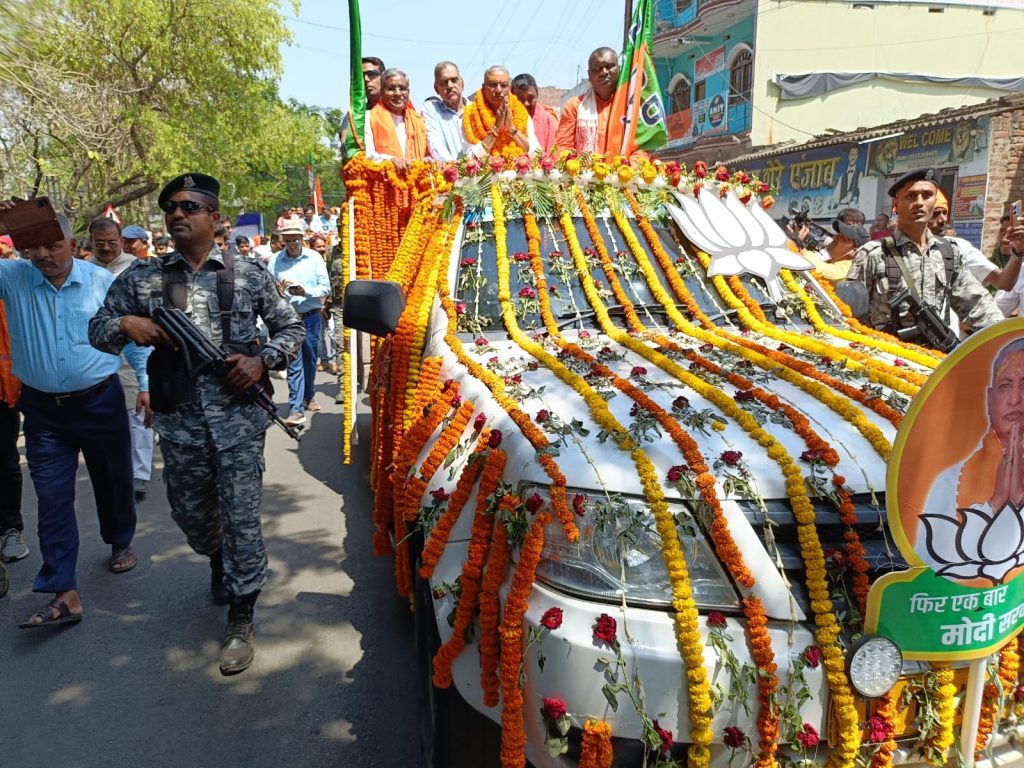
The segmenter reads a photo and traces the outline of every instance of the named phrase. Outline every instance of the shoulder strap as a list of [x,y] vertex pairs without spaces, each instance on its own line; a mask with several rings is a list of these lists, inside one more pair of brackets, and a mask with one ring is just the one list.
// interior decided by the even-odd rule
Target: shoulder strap
[[943,258],[946,277],[947,290],[950,290],[952,285],[955,263],[955,257],[953,252],[952,243],[944,237],[936,236],[935,239]]
[[902,258],[893,237],[889,236],[880,240],[886,267],[886,275],[888,283],[888,300],[891,302],[899,292],[901,279],[907,282],[909,290],[916,295],[912,282],[905,274],[905,270],[901,266]]
[[184,271],[183,265],[179,264],[176,269],[173,265],[168,266],[165,260],[161,265],[162,287],[164,305],[181,310],[185,309],[187,301],[187,281]]
[[234,256],[230,251],[222,252],[224,267],[217,272],[217,278],[216,287],[221,320],[222,334],[222,342],[231,342],[231,315],[234,293]]

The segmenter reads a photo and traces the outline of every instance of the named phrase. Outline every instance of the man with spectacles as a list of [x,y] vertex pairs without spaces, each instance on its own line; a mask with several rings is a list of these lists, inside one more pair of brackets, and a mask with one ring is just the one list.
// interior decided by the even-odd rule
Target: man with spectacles
[[[270,273],[255,261],[235,258],[214,246],[214,230],[220,220],[218,181],[203,174],[189,172],[167,183],[158,199],[176,250],[163,257],[138,263],[118,277],[89,326],[89,341],[98,349],[118,353],[128,341],[154,348],[149,365],[155,431],[159,434],[168,499],[172,515],[194,551],[210,559],[212,601],[231,605],[218,668],[226,676],[247,670],[254,656],[253,627],[255,602],[267,579],[267,559],[260,518],[265,432],[271,421],[259,407],[233,395],[255,386],[269,386],[266,371],[284,368],[295,354],[306,330],[289,303],[282,298]],[[211,341],[226,348],[231,369],[223,379],[208,371],[191,376],[183,358],[164,331],[151,318],[151,312],[160,305],[181,308]],[[270,332],[266,345],[258,344],[257,317],[262,319]]]
[[[123,389],[131,437],[133,482],[136,503],[142,501],[146,496],[152,473],[152,462],[154,438],[151,427],[152,413],[150,406],[148,376],[146,366],[151,350],[130,343],[123,348],[118,376]],[[89,224],[89,234],[94,244],[95,252],[87,261],[108,270],[115,278],[138,260],[132,252],[121,249],[127,232],[132,235],[130,226],[122,232],[119,224],[111,218],[96,218]]]
[[423,103],[422,112],[425,123],[431,158],[441,162],[454,162],[468,147],[463,126],[463,113],[466,101],[463,97],[464,83],[457,66],[452,61],[441,61],[434,67],[434,90],[436,95],[430,97]]
[[[367,56],[361,59],[362,74],[366,96],[365,110],[367,114],[380,100],[382,84],[381,77],[386,68],[383,61],[379,57]],[[345,147],[350,124],[349,116],[347,112],[342,117],[342,128],[339,136],[341,148]],[[281,229],[285,223],[279,218],[276,229]]]
[[382,76],[382,98],[369,112],[365,128],[365,151],[368,158],[391,160],[397,169],[404,170],[413,162],[425,159],[429,151],[426,127],[423,119],[411,104],[408,76],[400,69],[392,68],[385,71]]
[[[26,456],[38,501],[37,531],[43,563],[33,585],[33,591],[54,594],[54,598],[19,626],[28,629],[50,627],[80,621],[84,614],[75,576],[79,542],[74,501],[78,455],[81,450],[91,477],[102,539],[111,546],[110,569],[119,573],[132,569],[137,561],[131,546],[135,531],[136,517],[132,483],[130,439],[122,389],[117,376],[119,357],[89,347],[87,321],[101,305],[114,278],[108,271],[72,257],[74,239],[68,219],[58,216],[62,239],[24,250],[25,260],[0,260],[0,296],[5,302],[10,333],[13,372],[23,384],[18,404],[23,414]],[[14,207],[14,201],[0,203],[0,211]]]

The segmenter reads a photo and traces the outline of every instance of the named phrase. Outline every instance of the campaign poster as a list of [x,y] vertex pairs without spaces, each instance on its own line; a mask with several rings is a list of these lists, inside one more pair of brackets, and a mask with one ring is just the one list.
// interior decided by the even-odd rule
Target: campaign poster
[[718,135],[726,133],[728,126],[728,104],[729,72],[726,66],[726,47],[722,46],[697,59],[694,65],[694,84],[704,82],[704,98],[693,102],[693,137]]
[[1024,624],[1024,528],[1024,418],[1017,395],[1024,384],[1024,319],[1012,318],[973,334],[944,359],[929,376],[900,426],[888,466],[885,510],[893,538],[909,569],[885,575],[873,584],[868,599],[866,632],[882,634],[897,643],[906,659],[976,659],[990,654],[1023,628]]
[[952,219],[955,224],[965,221],[983,219],[987,178],[985,174],[959,177],[956,184],[952,213]]
[[777,190],[776,201],[773,210],[780,215],[789,210],[792,201],[801,209],[807,211],[813,219],[833,219],[839,211],[847,207],[859,207],[860,195],[860,183],[865,171],[865,154],[858,144],[844,145],[778,156],[758,161],[750,166],[743,165],[742,170],[756,175]]
[[877,141],[871,142],[868,169],[869,175],[886,177],[900,175],[912,170],[931,167],[938,168],[959,166],[973,161],[977,156],[987,152],[989,121],[987,117],[977,118],[966,118],[958,121],[920,128]]

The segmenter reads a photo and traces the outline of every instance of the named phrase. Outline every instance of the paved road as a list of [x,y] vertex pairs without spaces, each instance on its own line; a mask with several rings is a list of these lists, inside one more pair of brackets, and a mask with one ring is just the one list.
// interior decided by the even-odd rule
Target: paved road
[[[67,768],[218,768],[247,765],[298,768],[412,765],[416,754],[412,619],[394,593],[391,560],[374,558],[371,549],[371,507],[365,458],[357,451],[357,464],[341,465],[340,406],[334,405],[330,376],[319,373],[318,390],[323,412],[313,415],[298,449],[277,427],[269,431],[263,515],[272,577],[257,607],[257,656],[252,668],[238,677],[222,678],[215,665],[227,611],[208,601],[208,565],[191,551],[170,518],[157,464],[150,495],[139,507],[139,525],[135,545],[141,564],[129,574],[111,575],[104,567],[109,550],[99,539],[93,496],[83,465],[78,476],[78,518],[83,542],[77,571],[87,616],[81,624],[48,633],[19,631],[15,624],[40,604],[29,588],[40,562],[35,541],[35,498],[26,474],[24,509],[32,556],[11,566],[12,591],[0,604],[0,765],[30,768],[57,765]],[[278,402],[285,402],[284,382],[276,381]]]

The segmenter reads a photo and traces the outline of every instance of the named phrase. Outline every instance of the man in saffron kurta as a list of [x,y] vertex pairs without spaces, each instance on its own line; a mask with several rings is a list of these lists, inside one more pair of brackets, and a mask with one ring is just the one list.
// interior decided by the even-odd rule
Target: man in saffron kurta
[[612,103],[619,75],[618,55],[612,48],[603,47],[593,51],[588,60],[588,76],[591,86],[585,93],[571,99],[564,107],[559,120],[555,143],[558,149],[574,150],[580,153],[603,153],[614,152],[615,148],[607,146],[609,121]]
[[406,169],[411,162],[426,159],[429,150],[425,123],[410,103],[408,77],[400,70],[393,68],[384,71],[381,100],[370,110],[365,139],[366,155],[372,159],[390,159],[398,169]]
[[550,152],[555,145],[558,122],[554,112],[538,102],[538,88],[535,78],[526,72],[515,77],[512,82],[512,93],[522,103],[530,117],[528,128],[528,137],[531,141],[531,145],[535,144],[545,152]]

